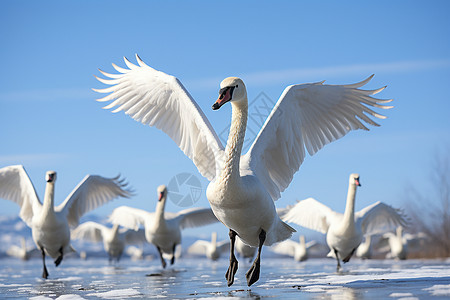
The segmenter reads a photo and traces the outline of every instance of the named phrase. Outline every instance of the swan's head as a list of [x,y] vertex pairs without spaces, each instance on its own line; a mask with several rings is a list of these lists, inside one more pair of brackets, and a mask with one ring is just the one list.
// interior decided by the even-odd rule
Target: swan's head
[[47,171],[46,174],[46,182],[50,183],[54,183],[56,180],[56,172],[54,171]]
[[359,174],[355,173],[353,173],[352,175],[351,173],[349,180],[349,184],[359,186],[361,186],[360,182],[360,178]]
[[247,101],[247,97],[246,88],[243,81],[239,78],[235,77],[228,77],[221,82],[220,86],[219,97],[212,107],[214,111],[215,110],[219,109],[222,105],[228,102],[233,102],[237,103]]
[[159,202],[166,198],[167,194],[167,189],[165,185],[160,185],[157,189],[158,198],[158,202]]

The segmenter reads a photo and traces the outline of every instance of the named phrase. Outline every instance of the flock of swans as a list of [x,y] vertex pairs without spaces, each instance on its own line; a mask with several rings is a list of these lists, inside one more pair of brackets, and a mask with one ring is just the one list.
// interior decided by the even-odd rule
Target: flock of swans
[[309,246],[302,237],[299,244],[289,239],[296,230],[291,226],[298,225],[324,233],[332,256],[336,258],[338,271],[341,266],[339,261],[348,262],[362,241],[363,237],[386,232],[396,227],[406,225],[405,217],[400,211],[379,201],[355,213],[356,190],[360,183],[359,174],[351,174],[344,214],[337,213],[315,199],[309,198],[285,209],[276,211],[275,202],[289,185],[308,153],[313,155],[327,144],[341,138],[351,131],[359,129],[369,130],[365,125],[379,126],[372,118],[385,119],[370,107],[389,110],[392,106],[384,105],[393,100],[381,100],[371,96],[385,89],[365,90],[360,88],[370,81],[373,75],[358,83],[343,85],[327,85],[322,82],[287,86],[246,154],[242,153],[248,114],[247,90],[242,78],[228,77],[220,83],[219,97],[211,107],[215,111],[228,103],[232,106],[231,125],[227,143],[223,145],[202,110],[177,78],[151,68],[136,55],[137,66],[125,59],[127,69],[112,65],[119,73],[113,75],[99,70],[106,78],[96,78],[111,87],[93,90],[107,95],[97,101],[110,103],[103,108],[117,112],[122,111],[137,121],[164,131],[192,161],[203,176],[209,180],[206,195],[211,208],[193,208],[174,213],[165,212],[167,188],[161,185],[157,190],[157,203],[155,213],[126,206],[116,208],[108,220],[114,224],[112,229],[92,222],[77,226],[82,215],[118,197],[128,198],[134,195],[123,179],[88,175],[59,206],[54,206],[54,188],[57,172],[49,171],[46,176],[47,183],[43,204],[39,199],[23,166],[11,166],[0,169],[0,198],[16,202],[20,207],[20,216],[32,230],[33,239],[42,256],[44,278],[48,277],[45,255],[52,257],[58,267],[66,253],[73,251],[70,242],[72,229],[72,238],[82,238],[94,241],[102,241],[110,259],[119,259],[127,244],[145,241],[156,246],[163,268],[167,258],[174,264],[176,247],[181,241],[181,229],[200,226],[219,221],[229,229],[229,241],[217,242],[217,236],[213,234],[211,242],[200,241],[191,247],[191,253],[203,253],[211,259],[217,259],[225,250],[230,252],[230,262],[225,275],[229,287],[233,284],[238,265],[235,250],[246,258],[255,258],[246,275],[248,287],[259,280],[262,247],[275,245],[274,251],[294,256],[299,261],[306,259]]

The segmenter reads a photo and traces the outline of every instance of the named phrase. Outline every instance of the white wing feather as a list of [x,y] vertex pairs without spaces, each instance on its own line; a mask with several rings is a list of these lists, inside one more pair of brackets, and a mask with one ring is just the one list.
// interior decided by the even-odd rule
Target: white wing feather
[[71,234],[72,238],[77,239],[82,239],[93,242],[102,242],[103,240],[103,232],[108,230],[110,229],[101,224],[94,222],[89,221],[81,224],[75,229],[73,230]]
[[145,226],[145,222],[155,217],[155,214],[148,212],[144,210],[130,207],[126,206],[121,206],[115,209],[114,209],[112,213],[109,218],[109,222],[114,224],[118,224],[124,227],[131,229],[138,230],[140,226]]
[[95,175],[87,175],[65,200],[65,201],[55,208],[55,211],[64,213],[67,217],[69,226],[74,227],[78,225],[80,216],[118,197],[123,197],[127,198],[132,195],[131,191],[126,189],[127,184],[124,181],[124,179],[120,180],[118,176],[114,178],[107,178]]
[[399,226],[406,226],[407,222],[404,216],[401,211],[381,202],[377,202],[355,213],[355,220],[357,225],[360,223],[363,234],[381,234],[387,231],[392,230]]
[[0,169],[0,198],[12,201],[18,204],[21,207],[19,215],[24,222],[31,228],[31,222],[34,214],[38,214],[42,207],[42,205],[37,195],[34,187],[30,179],[23,166],[19,165],[13,165],[15,166],[10,166]]
[[379,104],[393,101],[376,99],[370,96],[379,92],[385,88],[373,90],[362,90],[357,88],[366,84],[374,75],[361,82],[349,85],[322,85],[323,82],[311,84],[292,85],[286,88],[261,129],[253,144],[245,156],[241,158],[241,164],[255,173],[265,186],[274,200],[278,199],[281,193],[286,189],[305,158],[306,149],[311,156],[327,144],[344,136],[352,130],[360,129],[369,130],[363,123],[367,123],[374,126],[380,126],[369,117],[370,116],[382,119],[387,118],[370,109],[369,106],[385,109],[393,108]]
[[297,243],[291,240],[285,240],[271,247],[271,250],[277,253],[285,255],[294,256],[295,254],[295,248],[297,245]]
[[197,227],[206,225],[218,222],[218,220],[215,216],[210,208],[191,208],[184,210],[180,211],[175,219],[179,222],[181,229]]
[[192,254],[203,255],[205,254],[207,249],[210,244],[210,242],[203,240],[198,240],[192,244],[188,249],[188,253]]
[[148,66],[136,55],[139,66],[132,64],[125,57],[125,63],[130,69],[119,68],[113,64],[114,68],[122,74],[109,74],[101,71],[103,75],[112,79],[106,79],[96,78],[101,82],[113,86],[105,89],[93,89],[98,92],[111,94],[97,101],[113,101],[104,108],[109,109],[117,107],[113,112],[123,111],[137,121],[150,126],[154,126],[160,129],[170,136],[184,153],[193,161],[200,173],[210,181],[215,177],[224,156],[224,149],[217,135],[206,117],[198,105],[177,78],[156,70]]
[[307,198],[307,199],[300,201],[289,210],[282,218],[283,221],[288,222],[292,222],[298,225],[321,232],[322,233],[327,233],[329,227],[335,218],[338,218],[340,214],[333,211],[325,205],[312,198]]

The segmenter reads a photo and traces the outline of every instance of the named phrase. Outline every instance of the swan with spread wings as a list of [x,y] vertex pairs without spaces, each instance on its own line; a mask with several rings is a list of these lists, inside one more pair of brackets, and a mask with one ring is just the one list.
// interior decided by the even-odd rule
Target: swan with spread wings
[[232,284],[239,264],[234,255],[234,244],[237,234],[246,244],[258,248],[257,256],[246,276],[249,287],[260,278],[260,255],[263,244],[268,246],[289,238],[295,230],[280,219],[276,212],[274,202],[287,187],[306,156],[306,152],[313,155],[325,145],[342,137],[352,130],[361,129],[368,130],[364,123],[379,126],[369,117],[386,118],[371,109],[370,106],[383,109],[392,108],[383,104],[391,101],[370,97],[384,89],[364,90],[358,88],[366,84],[372,77],[358,83],[347,85],[324,85],[323,82],[308,84],[291,85],[285,89],[247,153],[241,156],[246,129],[248,113],[248,103],[246,87],[241,78],[229,77],[221,81],[219,97],[212,107],[215,111],[227,102],[232,105],[232,120],[227,143],[225,148],[210,123],[198,105],[177,78],[149,67],[136,55],[138,66],[125,59],[128,70],[112,64],[119,74],[111,74],[100,71],[108,79],[96,78],[111,87],[93,90],[102,93],[108,93],[100,102],[110,102],[104,109],[114,108],[113,112],[123,111],[137,121],[163,130],[195,164],[199,172],[210,181],[206,194],[212,209],[217,218],[230,229],[230,265],[226,274],[228,286]]
[[55,266],[59,265],[63,259],[63,255],[74,251],[70,244],[70,229],[77,226],[82,215],[118,197],[129,198],[132,194],[123,179],[116,178],[107,178],[96,175],[87,175],[64,201],[58,206],[54,206],[54,197],[56,177],[56,171],[47,171],[46,176],[46,186],[43,204],[39,199],[32,183],[23,166],[16,165],[0,168],[0,197],[17,203],[20,207],[20,217],[32,230],[32,236],[37,248],[41,251],[43,263],[43,278],[47,278],[49,274],[45,262],[45,256],[47,255],[55,259]]

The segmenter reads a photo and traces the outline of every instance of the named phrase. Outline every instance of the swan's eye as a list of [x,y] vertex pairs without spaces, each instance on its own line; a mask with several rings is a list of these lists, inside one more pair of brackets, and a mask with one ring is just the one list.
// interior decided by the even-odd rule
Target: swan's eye
[[238,85],[236,85],[235,88],[238,88]]

